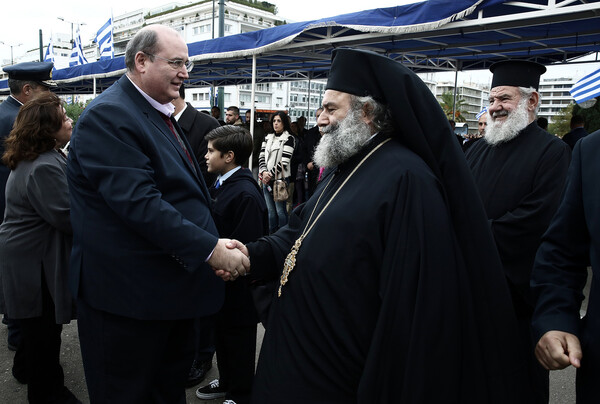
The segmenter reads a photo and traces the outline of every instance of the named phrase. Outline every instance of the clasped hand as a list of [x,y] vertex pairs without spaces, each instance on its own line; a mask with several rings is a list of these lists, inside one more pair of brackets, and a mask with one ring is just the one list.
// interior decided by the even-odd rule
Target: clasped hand
[[220,277],[225,281],[234,280],[239,276],[245,276],[250,270],[250,261],[248,257],[248,251],[244,244],[236,240],[224,239],[219,239],[209,260],[208,263],[214,270],[216,275]]
[[570,365],[579,368],[581,365],[582,352],[579,339],[575,335],[562,331],[547,331],[538,342],[535,348],[535,354],[538,360],[543,367],[548,370],[555,370],[562,369]]

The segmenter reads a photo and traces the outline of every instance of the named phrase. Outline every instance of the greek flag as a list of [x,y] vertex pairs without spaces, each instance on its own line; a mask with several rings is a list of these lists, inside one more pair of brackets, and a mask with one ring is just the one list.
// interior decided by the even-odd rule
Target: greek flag
[[44,57],[44,61],[47,62],[54,62],[54,54],[52,40],[52,34]]
[[596,97],[600,95],[600,68],[594,72],[586,76],[581,79],[571,88],[570,93],[578,105],[586,101]]
[[479,119],[480,117],[488,112],[488,108],[486,107],[485,107],[477,114],[476,115],[476,119]]
[[98,46],[100,57],[99,59],[100,61],[114,58],[113,37],[113,33],[112,16],[98,31],[96,37],[96,42]]
[[79,25],[77,25],[77,29],[76,34],[74,40],[73,47],[69,63],[69,67],[86,64],[88,63],[83,53],[81,42],[80,35]]

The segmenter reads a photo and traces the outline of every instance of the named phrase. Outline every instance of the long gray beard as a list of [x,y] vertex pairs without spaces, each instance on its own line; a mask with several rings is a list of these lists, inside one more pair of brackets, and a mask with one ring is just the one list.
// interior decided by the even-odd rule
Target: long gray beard
[[319,167],[334,167],[346,161],[360,151],[372,136],[371,127],[366,123],[361,120],[362,114],[362,110],[358,110],[350,109],[346,117],[337,123],[326,126],[320,129],[323,134],[317,147],[314,153],[313,160]]
[[484,140],[489,144],[493,146],[509,141],[516,137],[529,123],[529,115],[527,109],[527,98],[522,97],[514,111],[509,113],[505,121],[501,122],[496,120],[490,115],[488,118],[488,124],[485,131]]

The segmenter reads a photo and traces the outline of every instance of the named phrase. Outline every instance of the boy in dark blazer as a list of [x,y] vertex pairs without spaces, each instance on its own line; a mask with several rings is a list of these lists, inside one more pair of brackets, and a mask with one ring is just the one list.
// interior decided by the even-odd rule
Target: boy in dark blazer
[[[213,130],[207,134],[208,150],[205,156],[208,172],[218,174],[218,178],[209,190],[213,203],[212,216],[220,235],[246,242],[254,241],[268,233],[268,216],[265,202],[257,183],[250,170],[241,166],[239,162],[247,161],[253,149],[252,135],[244,128],[239,126],[226,125]],[[258,320],[248,283],[244,277],[235,281],[226,283],[225,302],[216,319],[216,351],[220,378],[197,390],[196,395],[201,399],[210,400],[222,397],[240,404],[249,402],[254,374],[257,324]]]

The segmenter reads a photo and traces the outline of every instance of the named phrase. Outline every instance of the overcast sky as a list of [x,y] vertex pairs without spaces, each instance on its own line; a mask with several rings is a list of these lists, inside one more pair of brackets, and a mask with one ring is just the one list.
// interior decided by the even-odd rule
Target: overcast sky
[[[2,10],[2,21],[0,25],[0,41],[5,43],[0,45],[0,60],[10,60],[11,50],[10,45],[13,45],[14,59],[29,50],[38,48],[39,38],[39,30],[42,29],[44,46],[48,43],[51,32],[69,34],[72,24],[61,21],[56,17],[61,17],[70,22],[81,23],[82,41],[85,43],[95,36],[96,31],[106,22],[111,14],[115,16],[143,8],[147,9],[173,2],[168,0],[43,0],[17,0],[15,1],[3,1]],[[323,18],[372,8],[388,7],[417,2],[413,0],[345,0],[341,1],[307,0],[268,0],[277,6],[279,17],[288,21],[303,21]],[[599,68],[600,62],[591,64],[556,67],[550,67],[545,77],[567,75],[579,78]],[[470,78],[475,82],[487,82],[490,73],[480,72],[459,73],[459,81]],[[451,72],[436,76],[443,80],[453,81],[454,77]],[[188,4],[193,1],[183,0],[175,3]]]

